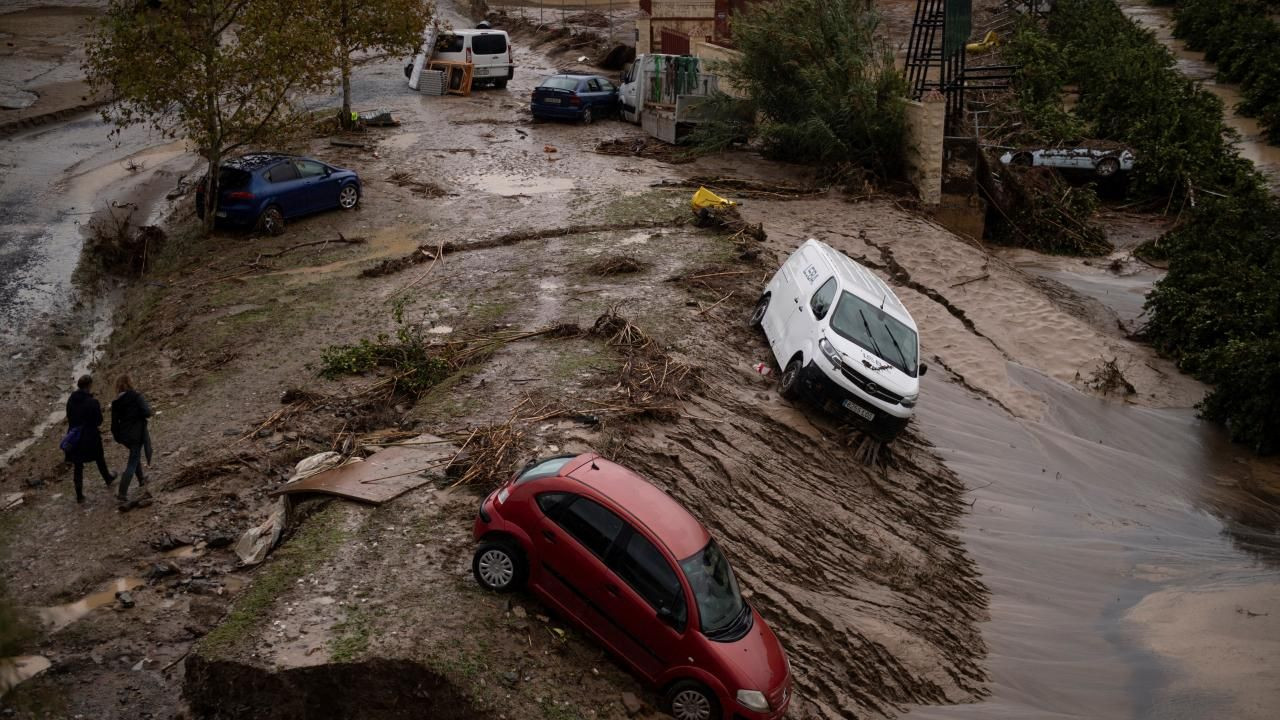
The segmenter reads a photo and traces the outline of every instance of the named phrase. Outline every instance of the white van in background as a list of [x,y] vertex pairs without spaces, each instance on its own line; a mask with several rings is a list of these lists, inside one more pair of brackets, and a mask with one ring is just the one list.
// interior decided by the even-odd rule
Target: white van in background
[[843,409],[881,440],[891,440],[908,424],[918,399],[920,378],[928,369],[921,361],[917,325],[889,286],[868,269],[816,239],[808,239],[787,259],[765,288],[750,323],[763,330],[782,371],[780,393],[791,400],[806,396],[832,411]]
[[514,76],[513,51],[506,31],[488,29],[439,30],[431,60],[473,64],[472,84],[488,83],[503,89]]

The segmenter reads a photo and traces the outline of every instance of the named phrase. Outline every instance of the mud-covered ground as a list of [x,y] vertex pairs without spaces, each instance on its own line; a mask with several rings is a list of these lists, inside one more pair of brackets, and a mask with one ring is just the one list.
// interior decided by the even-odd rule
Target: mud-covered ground
[[[403,125],[368,132],[363,150],[312,141],[308,153],[361,172],[366,192],[359,210],[301,219],[279,238],[192,234],[189,198],[174,201],[170,238],[147,282],[127,285],[98,376],[130,371],[155,408],[152,504],[121,515],[90,470],[87,505],[77,508],[52,430],[4,472],[5,494],[22,480],[42,480],[19,509],[0,514],[6,583],[22,605],[36,609],[46,628],[33,652],[53,663],[2,701],[23,717],[259,717],[269,697],[276,718],[319,706],[355,717],[624,717],[623,692],[657,701],[598,648],[528,597],[482,594],[470,578],[471,524],[482,487],[457,487],[445,476],[380,508],[313,500],[299,506],[288,540],[259,569],[239,570],[226,542],[265,517],[273,490],[298,459],[374,430],[396,428],[461,438],[471,429],[514,420],[529,454],[593,449],[638,469],[691,509],[723,543],[752,602],[780,635],[798,682],[791,718],[890,717],[920,705],[1015,706],[1006,717],[1030,717],[1026,704],[1058,711],[1098,689],[1100,717],[1131,717],[1108,703],[1135,687],[1095,626],[1092,587],[1104,587],[1123,558],[1156,554],[1161,543],[1132,521],[1145,490],[1111,477],[1117,468],[1146,482],[1144,459],[1166,455],[1171,467],[1191,467],[1184,482],[1159,489],[1177,499],[1199,487],[1198,446],[1176,455],[1159,443],[1204,432],[1184,409],[1204,392],[1117,327],[1124,314],[1103,292],[1128,266],[1086,266],[986,250],[880,197],[856,202],[834,192],[796,199],[744,197],[743,216],[766,227],[768,241],[743,243],[687,224],[690,189],[654,185],[699,176],[751,178],[768,183],[809,184],[805,172],[740,153],[679,165],[593,153],[598,141],[639,133],[623,123],[533,123],[523,108],[537,75],[574,64],[519,37],[518,74],[508,91],[480,90],[468,98],[425,98],[405,93],[398,59],[365,64],[356,79],[359,105],[392,107]],[[778,397],[773,377],[754,370],[770,353],[744,321],[766,277],[791,248],[816,236],[881,272],[917,319],[932,372],[924,379],[921,416],[880,465],[859,464],[837,419]],[[332,394],[358,392],[375,377],[323,381],[316,374],[325,349],[396,331],[396,313],[444,342],[571,322],[585,328],[613,308],[652,339],[655,358],[688,366],[697,380],[656,414],[626,414],[627,351],[590,334],[517,340],[458,371],[416,403],[400,398],[377,407],[303,412],[264,428],[289,388]],[[1204,637],[1257,655],[1260,681],[1274,677],[1266,653],[1277,626],[1264,586],[1192,604],[1176,593],[1148,596],[1133,618],[1189,617]],[[1152,504],[1161,532],[1211,538],[1220,526],[1194,501]],[[1101,400],[1096,380],[1107,359],[1122,370],[1135,393]],[[1142,635],[1162,658],[1189,658],[1174,624]],[[367,268],[448,245],[444,258],[371,278]],[[1227,686],[1192,671],[1179,675],[1186,692],[1219,693]],[[1104,515],[1079,476],[1122,495]],[[1143,428],[1128,456],[1112,447],[1128,423]],[[1243,528],[1266,527],[1265,502],[1241,511]],[[389,179],[397,172],[441,187],[441,198]],[[1067,677],[1069,688],[1040,686],[1018,674],[1021,659],[1029,676]],[[1245,603],[1224,635],[1219,614],[1232,597]],[[1264,693],[1234,717],[1262,717],[1273,698]],[[505,233],[557,229],[550,238],[497,242]],[[604,275],[600,266],[623,256],[634,262],[634,272]],[[1104,532],[1117,541],[1108,554],[1081,554]],[[1068,668],[1024,659],[1053,657],[1062,646]],[[1114,678],[1099,685],[1075,657]],[[1095,437],[1084,429],[1097,418],[1112,418]],[[1141,572],[1187,577],[1149,562]],[[364,243],[295,246],[340,237]],[[1266,487],[1270,465],[1248,465]],[[1214,466],[1218,478],[1236,478],[1241,470]],[[1185,563],[1205,549],[1187,539]],[[114,595],[131,587],[131,608]],[[989,611],[988,583],[1000,589]]]

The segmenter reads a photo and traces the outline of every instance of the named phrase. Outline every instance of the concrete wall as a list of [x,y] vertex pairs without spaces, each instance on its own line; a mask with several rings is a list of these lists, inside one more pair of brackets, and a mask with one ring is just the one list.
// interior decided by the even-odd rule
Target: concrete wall
[[[692,41],[691,46],[691,54],[700,59],[703,63],[730,60],[740,54],[736,50],[704,41]],[[726,94],[736,97],[743,97],[744,93],[721,79],[719,89]]]
[[930,206],[937,206],[941,200],[942,190],[943,144],[945,125],[945,101],[941,94],[932,92],[920,102],[908,100],[906,114],[905,152],[908,178],[917,189],[923,203]]
[[[637,20],[637,28],[639,36],[637,43],[637,53],[650,52],[666,52],[661,46],[662,29],[669,29],[688,35],[692,43],[703,40],[710,40],[714,33],[716,4],[714,0],[652,0],[649,20]],[[649,49],[641,49],[647,43]]]

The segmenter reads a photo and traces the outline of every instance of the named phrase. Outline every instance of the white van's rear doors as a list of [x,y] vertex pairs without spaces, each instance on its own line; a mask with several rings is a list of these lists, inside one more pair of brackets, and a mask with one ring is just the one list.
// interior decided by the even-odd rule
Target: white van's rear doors
[[480,32],[470,36],[470,57],[466,59],[474,65],[473,78],[480,79],[505,79],[509,76],[510,60],[508,38],[505,32],[499,31]]

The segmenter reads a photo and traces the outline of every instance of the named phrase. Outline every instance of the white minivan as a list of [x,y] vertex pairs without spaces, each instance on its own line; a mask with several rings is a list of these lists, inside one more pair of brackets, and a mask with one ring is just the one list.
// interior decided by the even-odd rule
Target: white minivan
[[508,35],[505,31],[488,29],[442,30],[437,38],[432,59],[453,62],[473,64],[472,84],[489,83],[503,89],[514,76],[513,54]]
[[890,440],[908,424],[919,396],[919,379],[928,369],[920,362],[917,324],[887,284],[868,269],[816,239],[808,239],[788,258],[766,287],[751,317],[751,325],[762,328],[782,372],[780,393],[789,400],[808,396],[832,411],[844,409],[879,439]]

